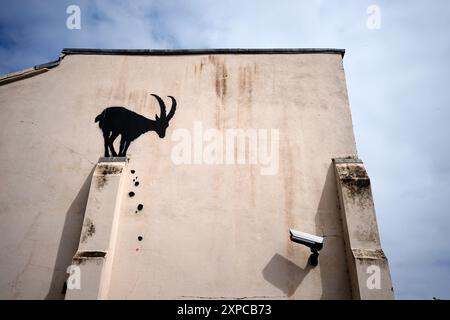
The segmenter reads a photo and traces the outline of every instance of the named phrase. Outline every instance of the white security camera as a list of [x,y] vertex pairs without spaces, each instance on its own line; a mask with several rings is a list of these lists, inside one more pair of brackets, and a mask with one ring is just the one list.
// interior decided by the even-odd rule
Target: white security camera
[[291,229],[290,230],[290,240],[297,243],[304,245],[310,248],[312,253],[309,259],[309,261],[312,266],[317,266],[318,262],[319,251],[323,248],[323,242],[324,238],[322,237]]

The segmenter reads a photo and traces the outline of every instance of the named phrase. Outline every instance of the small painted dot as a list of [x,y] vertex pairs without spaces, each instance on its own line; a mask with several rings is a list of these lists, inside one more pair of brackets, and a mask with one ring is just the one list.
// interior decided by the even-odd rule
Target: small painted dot
[[139,184],[139,182],[137,180],[135,183],[135,186],[138,186]]
[[131,170],[131,173],[134,174],[135,172],[135,170]]
[[130,191],[128,195],[131,197],[132,197],[136,194],[135,193],[131,191],[131,193]]
[[142,236],[138,236],[138,241],[142,241],[143,239],[143,237]]
[[141,204],[139,204],[137,208],[140,212],[143,208],[143,205]]

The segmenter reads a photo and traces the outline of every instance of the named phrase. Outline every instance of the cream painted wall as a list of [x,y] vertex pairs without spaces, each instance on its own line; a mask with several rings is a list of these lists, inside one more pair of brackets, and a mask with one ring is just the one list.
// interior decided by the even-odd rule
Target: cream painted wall
[[[103,152],[103,136],[94,118],[107,106],[123,106],[152,119],[160,109],[150,93],[175,96],[179,104],[164,139],[151,132],[141,136],[130,146],[128,168],[136,171],[128,174],[123,195],[117,242],[108,297],[116,299],[227,297],[232,298],[351,298],[332,157],[356,156],[356,151],[341,56],[337,54],[228,54],[221,55],[135,56],[113,55],[67,55],[59,66],[41,75],[0,86],[0,159],[4,165],[0,189],[0,298],[64,298],[61,292],[66,275],[65,270],[77,248],[93,167]],[[279,129],[279,174],[261,175],[259,165],[175,165],[171,159],[171,152],[176,143],[170,139],[175,129],[193,130],[194,121],[201,121],[203,127],[224,130],[230,128]],[[308,267],[309,249],[289,241],[289,227],[326,237],[317,268]],[[138,203],[144,204],[143,210],[135,214]],[[132,179],[137,179],[140,184],[136,188]],[[130,199],[127,191],[137,194]]]

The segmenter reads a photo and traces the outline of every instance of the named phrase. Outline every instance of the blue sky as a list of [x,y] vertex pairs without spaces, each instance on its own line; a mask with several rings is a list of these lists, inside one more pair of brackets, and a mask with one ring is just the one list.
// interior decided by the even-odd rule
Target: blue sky
[[[450,2],[446,0],[434,1],[414,0],[368,1],[363,0],[295,1],[220,1],[195,0],[175,1],[61,1],[2,1],[0,16],[0,75],[57,59],[62,47],[112,48],[191,48],[248,47],[258,48],[279,47],[334,47],[347,49],[344,63],[359,155],[364,161],[371,177],[383,248],[389,258],[396,296],[401,299],[429,299],[437,297],[450,299],[450,241],[447,235],[450,230],[450,124],[450,97],[448,93],[450,69]],[[66,29],[66,7],[76,3],[81,9],[81,30]],[[381,14],[380,29],[368,29],[366,23],[369,16],[367,9],[369,5],[378,5]]]

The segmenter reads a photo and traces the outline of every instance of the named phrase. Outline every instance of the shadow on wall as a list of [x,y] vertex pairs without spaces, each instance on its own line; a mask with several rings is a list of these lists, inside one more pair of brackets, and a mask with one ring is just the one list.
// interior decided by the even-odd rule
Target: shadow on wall
[[[320,252],[319,261],[322,290],[322,294],[321,299],[351,299],[350,281],[345,253],[345,245],[343,235],[342,225],[336,179],[334,169],[334,165],[331,163],[328,169],[322,193],[319,202],[315,219],[316,229],[316,234],[324,237],[324,244],[323,248]],[[331,235],[330,230],[333,230]]]
[[294,263],[277,253],[271,259],[262,272],[264,279],[269,282],[273,285],[278,288],[285,294],[289,297],[293,295],[297,289],[300,284],[311,269],[311,267],[309,264],[304,268],[300,267]]
[[72,259],[78,248],[88,197],[92,178],[94,170],[93,168],[67,211],[56,259],[49,291],[45,299],[50,299],[54,300],[59,299],[64,299],[65,295],[64,290],[65,286],[65,282],[68,277],[66,271],[68,266],[72,264]]

